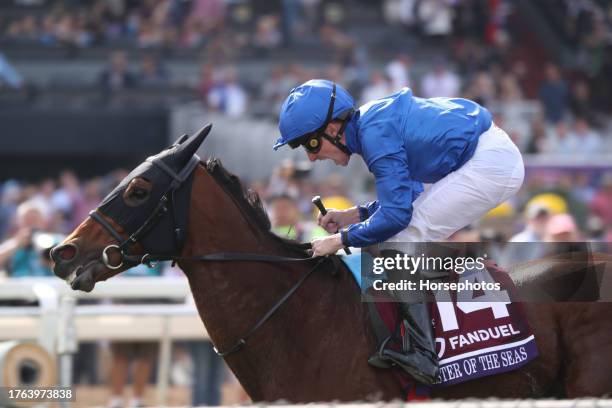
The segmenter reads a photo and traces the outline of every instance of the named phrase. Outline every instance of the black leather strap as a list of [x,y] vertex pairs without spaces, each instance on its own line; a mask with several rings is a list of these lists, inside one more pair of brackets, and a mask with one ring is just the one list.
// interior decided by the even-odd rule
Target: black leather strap
[[[253,334],[258,329],[267,321],[271,318],[274,314],[295,292],[314,271],[324,262],[326,258],[320,258],[318,262],[297,281],[284,296],[279,299],[276,303],[255,325],[251,327],[246,334],[242,337],[228,350],[224,352],[219,351],[215,345],[213,348],[216,354],[224,358],[241,350],[246,345],[247,341]],[[304,259],[296,259],[300,261]],[[284,258],[283,256],[278,258]],[[295,260],[294,258],[288,258]]]
[[148,264],[163,261],[211,261],[228,262],[232,261],[243,262],[249,261],[258,262],[269,262],[273,263],[280,262],[303,262],[318,259],[316,258],[300,258],[271,255],[265,255],[253,253],[230,253],[222,252],[203,255],[190,256],[157,255],[153,254],[135,255],[124,255],[124,259],[130,262]]
[[199,156],[194,154],[190,160],[181,171],[180,173],[177,173],[173,170],[165,163],[161,159],[150,157],[145,160],[159,167],[163,170],[169,175],[176,181],[180,183],[183,183],[201,160],[200,160]]
[[93,210],[89,212],[89,216],[102,225],[117,241],[120,245],[123,241],[124,243],[124,238],[116,231],[114,227],[101,216],[97,213],[97,210]]

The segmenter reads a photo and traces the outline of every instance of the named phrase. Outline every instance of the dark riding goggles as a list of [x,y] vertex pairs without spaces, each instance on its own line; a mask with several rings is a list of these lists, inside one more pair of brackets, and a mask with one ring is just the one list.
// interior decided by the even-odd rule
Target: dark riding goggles
[[316,131],[305,135],[297,139],[295,139],[289,142],[288,143],[291,148],[294,149],[300,146],[303,146],[307,152],[311,153],[315,153],[315,154],[319,152],[322,144],[321,137],[318,131]]
[[321,150],[322,144],[322,138],[326,139],[333,143],[335,142],[335,139],[324,132],[316,131],[317,132],[310,133],[300,138],[289,142],[290,147],[294,149],[302,145],[308,153],[317,154]]

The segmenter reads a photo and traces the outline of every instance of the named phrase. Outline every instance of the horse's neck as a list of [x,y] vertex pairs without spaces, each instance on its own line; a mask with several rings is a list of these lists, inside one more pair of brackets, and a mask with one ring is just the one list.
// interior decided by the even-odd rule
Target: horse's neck
[[[253,224],[235,202],[213,178],[201,168],[197,168],[192,189],[192,201],[190,211],[190,230],[183,255],[190,256],[221,252],[236,253],[271,253],[276,250],[269,238]],[[191,283],[196,297],[201,297],[203,303],[227,303],[230,293],[244,292],[243,288],[248,287],[248,281],[257,276],[258,280],[270,275],[259,271],[265,269],[279,269],[278,265],[258,264],[255,271],[249,271],[249,262],[203,262],[181,265]],[[197,292],[192,284],[198,284]],[[219,295],[227,291],[227,295]],[[209,301],[214,298],[214,302]]]
[[[227,350],[256,323],[299,276],[288,272],[287,265],[249,262],[205,262],[203,263],[185,263],[180,265],[187,276],[201,317],[214,344],[221,350]],[[188,256],[220,252],[239,252],[275,254],[282,255],[278,246],[274,244],[270,238],[256,228],[237,205],[210,175],[199,169],[195,175],[192,193],[193,200],[190,212],[190,231],[184,253]],[[297,271],[307,267],[307,265],[291,268]],[[209,197],[198,201],[197,197]],[[249,353],[240,352],[242,356]]]
[[266,243],[261,240],[263,234],[258,229],[251,220],[248,220],[237,204],[226,192],[203,168],[199,167],[195,172],[191,196],[193,197],[190,210],[190,229],[185,251],[190,249],[200,251],[200,253],[241,251],[242,252],[252,252]]
[[[347,270],[333,278],[330,264],[318,269],[274,315],[271,319],[258,329],[243,350],[225,359],[251,397],[257,400],[287,398],[306,401],[313,398],[328,398],[343,397],[344,389],[335,389],[333,384],[316,384],[317,390],[311,390],[295,376],[316,377],[327,371],[333,377],[346,376],[346,366],[360,366],[367,360],[369,351],[367,330],[361,318],[364,314],[358,291]],[[216,262],[203,263],[181,263],[187,276],[201,317],[214,344],[220,351],[227,351],[259,321],[270,309],[314,264],[308,263]],[[215,252],[256,252],[266,254],[287,255],[275,240],[253,228],[242,212],[210,176],[198,170],[193,188],[192,196],[210,197],[206,204],[192,204],[190,216],[190,233],[184,255],[194,255]],[[346,398],[355,399],[355,395],[346,393]],[[375,384],[375,380],[369,378],[364,382]]]

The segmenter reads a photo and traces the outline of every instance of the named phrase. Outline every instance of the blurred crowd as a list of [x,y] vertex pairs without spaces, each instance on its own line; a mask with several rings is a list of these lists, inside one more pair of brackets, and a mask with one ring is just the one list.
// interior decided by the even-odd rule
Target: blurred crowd
[[[402,27],[406,32],[438,50],[433,56],[400,41],[389,46],[397,51],[392,58],[375,58],[376,50],[351,23],[348,3],[317,0],[289,0],[281,2],[231,2],[220,0],[153,0],[141,1],[119,0],[67,0],[50,2],[49,12],[0,22],[4,41],[34,41],[43,44],[69,44],[80,47],[112,46],[123,40],[125,44],[109,54],[107,66],[99,72],[97,80],[102,93],[106,94],[141,88],[189,88],[207,109],[232,116],[276,119],[280,105],[290,89],[310,78],[321,77],[336,81],[350,90],[359,104],[394,93],[406,85],[421,97],[461,96],[477,100],[496,114],[496,122],[508,132],[522,151],[528,153],[588,154],[612,150],[608,91],[610,82],[602,72],[612,66],[610,32],[606,28],[608,6],[589,1],[561,1],[560,11],[551,16],[555,23],[561,17],[571,28],[567,43],[579,45],[580,63],[565,69],[558,65],[530,38],[516,31],[516,12],[509,1],[390,0],[381,3],[381,13],[385,23]],[[314,46],[328,53],[323,62],[308,65],[299,59],[280,62],[270,57],[266,72],[255,74],[240,68],[239,57],[262,55],[262,50],[281,48],[311,37],[313,43],[300,44],[304,50]],[[164,47],[175,51],[183,47],[197,49],[199,62],[198,79],[174,75],[167,66],[172,57]],[[0,52],[0,82],[11,88],[24,87],[29,81]],[[136,58],[133,49],[143,49]]]
[[46,14],[37,16],[30,14],[5,24],[3,36],[7,39],[24,43],[36,43],[47,46],[56,46],[93,47],[121,41],[140,47],[178,46],[197,47],[223,29],[226,10],[226,2],[222,0],[196,0],[192,1],[162,0],[135,1],[131,0],[67,0],[54,2]]

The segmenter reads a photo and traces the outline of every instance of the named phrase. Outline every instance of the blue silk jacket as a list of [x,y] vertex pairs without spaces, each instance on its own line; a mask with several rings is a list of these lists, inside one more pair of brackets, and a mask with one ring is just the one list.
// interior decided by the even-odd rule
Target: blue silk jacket
[[382,242],[397,234],[409,225],[412,215],[412,203],[424,189],[422,183],[435,183],[463,165],[473,156],[480,135],[491,127],[493,117],[485,108],[469,100],[458,98],[434,98],[426,99],[414,97],[410,88],[405,88],[391,96],[366,103],[354,114],[346,128],[346,142],[350,152],[361,155],[376,180],[377,200],[360,207],[361,222],[341,230],[343,245],[362,247]]

